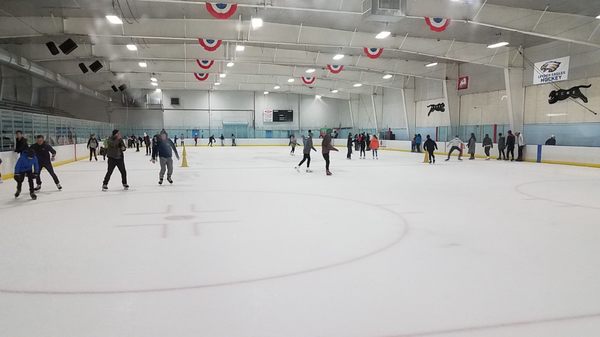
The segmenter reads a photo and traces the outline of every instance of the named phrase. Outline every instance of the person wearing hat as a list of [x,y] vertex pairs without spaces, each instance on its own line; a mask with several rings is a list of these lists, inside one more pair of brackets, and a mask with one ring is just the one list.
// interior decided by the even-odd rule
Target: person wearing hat
[[112,135],[106,142],[107,146],[106,150],[106,154],[108,158],[108,169],[103,182],[102,190],[104,191],[108,190],[108,183],[116,166],[120,171],[122,180],[122,184],[125,190],[129,190],[129,186],[127,183],[127,174],[125,166],[124,158],[124,154],[123,154],[126,150],[126,146],[122,138],[122,136],[119,130],[113,130]]
[[556,146],[557,142],[556,141],[555,135],[552,135],[545,143],[546,146]]
[[152,156],[152,163],[156,163],[156,159],[158,156],[161,169],[159,175],[159,185],[163,185],[163,180],[166,170],[167,172],[167,181],[171,184],[173,184],[172,176],[173,172],[173,161],[172,157],[174,152],[177,159],[179,160],[179,155],[177,151],[176,147],[173,141],[168,138],[168,134],[164,131],[162,131],[156,141],[153,147]]

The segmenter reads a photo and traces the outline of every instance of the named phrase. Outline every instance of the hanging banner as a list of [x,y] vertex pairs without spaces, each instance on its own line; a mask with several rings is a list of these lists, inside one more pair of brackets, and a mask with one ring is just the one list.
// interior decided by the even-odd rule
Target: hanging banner
[[342,65],[327,65],[327,69],[333,74],[337,74],[341,72],[344,68],[344,66]]
[[376,59],[380,57],[382,54],[384,49],[382,48],[373,48],[365,47],[364,50],[365,55],[370,58],[372,59]]
[[431,31],[438,32],[442,32],[446,30],[450,23],[450,19],[435,17],[425,17],[425,21],[426,23],[429,27]]
[[316,77],[312,76],[302,76],[302,80],[305,85],[311,85],[315,83],[316,81]]
[[199,67],[200,67],[203,69],[207,70],[211,68],[215,61],[213,60],[201,60],[197,59],[196,61]]
[[194,73],[195,78],[199,81],[205,81],[209,78],[209,74],[207,73]]
[[208,51],[212,52],[217,50],[221,45],[222,44],[222,40],[208,39],[199,38],[198,40],[200,45],[207,51]]
[[208,2],[205,4],[208,12],[214,17],[218,19],[227,19],[234,15],[237,9],[238,5],[236,4],[216,3],[212,3]]
[[274,122],[273,121],[273,110],[264,110],[263,115],[263,122],[270,123]]
[[535,67],[533,73],[533,84],[544,84],[568,80],[570,62],[570,58],[569,56],[560,58],[535,63]]

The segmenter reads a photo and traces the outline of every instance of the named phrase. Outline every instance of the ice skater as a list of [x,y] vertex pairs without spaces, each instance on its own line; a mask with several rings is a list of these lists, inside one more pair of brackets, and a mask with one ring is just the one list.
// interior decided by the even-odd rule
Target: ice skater
[[375,135],[373,135],[371,140],[370,143],[370,148],[372,152],[373,157],[374,161],[376,158],[378,161],[378,150],[380,146],[380,143],[377,136]]
[[323,138],[322,145],[322,154],[326,164],[326,174],[327,176],[331,176],[332,174],[330,170],[330,151],[334,151],[338,152],[339,150],[333,146],[332,141],[331,132],[330,134],[329,130]]
[[151,145],[151,140],[150,136],[146,133],[144,133],[144,143],[146,150],[146,156],[150,156],[152,151]]
[[39,173],[40,168],[34,150],[30,148],[21,149],[20,156],[16,164],[14,172],[14,178],[17,183],[17,189],[15,194],[15,198],[19,197],[21,193],[23,183],[26,177],[29,185],[30,197],[34,200],[38,199],[34,189],[34,179]]
[[180,137],[180,145],[183,147],[185,145],[185,141],[184,134],[181,134]]
[[89,161],[91,162],[93,157],[96,161],[98,161],[96,151],[99,145],[99,143],[97,139],[94,134],[92,134],[89,139],[87,143],[87,148],[89,149],[90,153],[90,157]]
[[198,135],[195,135],[194,138],[194,143],[195,145],[193,146],[197,147],[198,143]]
[[490,154],[491,150],[493,147],[493,142],[489,135],[490,134],[486,134],[483,140],[483,142],[482,144],[484,148],[484,151],[486,155],[486,160],[490,160]]
[[311,173],[310,167],[311,159],[310,152],[311,150],[316,152],[317,150],[314,148],[313,143],[313,135],[311,130],[309,130],[308,133],[308,137],[302,136],[303,140],[303,158],[295,168],[299,173],[299,168],[305,163],[303,162],[307,162],[307,167],[306,171],[307,173]]
[[[175,135],[174,138],[173,142],[175,146],[176,147],[177,147],[177,143],[178,139],[177,135]],[[165,130],[163,128],[163,130],[161,132]]]
[[232,147],[233,147],[237,146],[235,134],[233,134],[231,135],[232,141]]
[[464,142],[460,139],[458,135],[457,135],[448,143],[451,147],[451,148],[448,154],[448,158],[444,161],[449,161],[452,154],[455,150],[459,151],[458,161],[462,161],[462,156],[463,152]]
[[347,141],[347,159],[350,160],[351,160],[352,154],[353,140],[352,135],[353,134],[349,133]]
[[28,149],[28,142],[26,138],[24,136],[22,131],[18,130],[17,130],[15,134],[15,148],[14,152],[18,154],[22,153],[24,150]]
[[498,151],[499,155],[497,159],[498,160],[506,160],[506,151],[505,153],[506,145],[506,137],[504,137],[502,133],[499,133],[498,138]]
[[430,135],[427,135],[423,146],[424,148],[427,152],[429,156],[429,164],[435,164],[435,150],[439,150],[438,149],[437,143],[433,140],[431,139]]
[[506,151],[507,151],[505,160],[509,160],[514,161],[514,153],[516,141],[516,139],[514,135],[511,130],[509,130],[506,142]]
[[31,148],[35,153],[38,163],[39,167],[38,173],[36,177],[37,186],[35,187],[35,191],[39,191],[42,187],[41,175],[41,171],[44,167],[46,169],[52,178],[58,190],[62,190],[62,187],[60,183],[59,179],[54,171],[52,163],[55,159],[56,153],[52,146],[47,143],[42,135],[38,135],[36,138],[36,143],[31,146]]
[[516,161],[520,162],[524,161],[524,151],[526,146],[522,132],[517,132],[516,136],[518,148],[518,156]]
[[468,152],[470,155],[469,161],[470,160],[475,160],[476,147],[476,143],[477,141],[474,133],[471,133],[471,136],[468,141]]
[[159,181],[159,185],[162,185],[165,173],[167,170],[167,181],[171,184],[173,184],[172,176],[173,172],[173,151],[178,161],[180,158],[174,143],[169,139],[167,133],[163,131],[159,137],[153,148],[152,155],[152,163],[156,163],[156,158],[158,157],[160,165]]
[[212,135],[209,137],[209,141],[208,146],[213,147],[213,145],[216,141],[214,135]]
[[290,137],[288,146],[292,146],[291,147],[290,155],[293,156],[295,155],[295,149],[298,143],[297,144],[297,140],[294,134],[293,133]]
[[360,150],[360,159],[366,159],[366,150],[367,142],[365,133],[363,133],[359,136]]
[[102,190],[107,192],[108,188],[108,184],[110,180],[111,176],[114,170],[116,166],[120,171],[122,180],[122,184],[125,190],[129,190],[129,186],[127,183],[127,174],[125,166],[124,157],[124,153],[127,149],[120,133],[119,130],[113,130],[111,137],[107,139],[107,148],[106,148],[108,160],[108,169],[103,181]]
[[222,148],[224,146],[224,142],[225,138],[223,134],[221,134],[220,139]]

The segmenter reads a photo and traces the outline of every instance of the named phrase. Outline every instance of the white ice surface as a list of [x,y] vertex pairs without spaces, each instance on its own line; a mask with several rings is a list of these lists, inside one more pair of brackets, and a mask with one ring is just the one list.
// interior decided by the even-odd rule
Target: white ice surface
[[298,173],[292,168],[301,156],[289,157],[287,148],[215,148],[188,148],[190,168],[176,168],[173,186],[157,186],[158,167],[140,153],[126,153],[131,191],[121,191],[118,170],[113,176],[108,193],[99,191],[106,164],[86,161],[57,168],[65,190],[56,191],[47,173],[43,173],[44,187],[37,201],[30,201],[27,192],[15,201],[13,180],[0,185],[0,337],[398,337],[419,336],[452,337],[600,337],[600,170],[562,166],[475,161],[423,164],[421,155],[381,151],[381,160],[345,160],[345,153],[334,153],[332,160],[333,177],[326,177],[320,153],[313,153],[314,174]]

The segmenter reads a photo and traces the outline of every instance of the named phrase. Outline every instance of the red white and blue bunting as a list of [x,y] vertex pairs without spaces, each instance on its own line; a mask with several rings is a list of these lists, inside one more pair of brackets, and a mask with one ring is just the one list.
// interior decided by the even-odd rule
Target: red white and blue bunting
[[216,51],[221,45],[223,40],[205,39],[199,38],[198,40],[200,45],[206,50],[211,52]]
[[238,6],[237,4],[215,3],[206,2],[206,8],[209,13],[214,17],[218,19],[227,19],[234,15],[236,11]]
[[333,74],[337,74],[341,72],[344,68],[344,66],[342,65],[327,65],[327,69]]
[[215,61],[213,60],[201,60],[197,59],[196,62],[200,68],[207,70],[211,68],[214,64]]
[[364,54],[365,52],[366,56],[372,59],[376,59],[379,58],[382,54],[384,50],[383,48],[371,48],[365,47],[364,50]]
[[425,17],[425,21],[432,31],[437,32],[442,32],[446,30],[450,23],[450,19],[435,17]]
[[316,77],[312,76],[302,76],[302,82],[306,85],[313,85],[316,81]]
[[199,81],[205,81],[209,78],[209,74],[207,73],[194,73],[195,78]]

